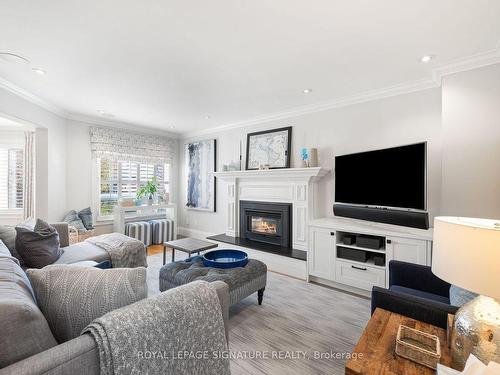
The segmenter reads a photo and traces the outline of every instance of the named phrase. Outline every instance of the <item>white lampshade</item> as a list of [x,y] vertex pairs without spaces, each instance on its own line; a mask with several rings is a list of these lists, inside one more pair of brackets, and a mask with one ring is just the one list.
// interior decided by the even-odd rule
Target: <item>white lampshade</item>
[[436,217],[434,221],[434,231],[432,265],[432,272],[440,278],[450,283],[479,294],[488,296],[500,300],[500,220],[453,217]]

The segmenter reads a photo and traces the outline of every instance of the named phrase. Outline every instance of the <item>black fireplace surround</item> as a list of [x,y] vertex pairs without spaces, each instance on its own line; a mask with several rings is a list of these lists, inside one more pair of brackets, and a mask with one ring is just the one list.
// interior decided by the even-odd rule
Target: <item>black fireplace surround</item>
[[287,248],[291,247],[292,220],[291,213],[292,204],[286,203],[263,202],[257,201],[246,201],[242,200],[240,203],[240,237],[249,240],[272,244]]

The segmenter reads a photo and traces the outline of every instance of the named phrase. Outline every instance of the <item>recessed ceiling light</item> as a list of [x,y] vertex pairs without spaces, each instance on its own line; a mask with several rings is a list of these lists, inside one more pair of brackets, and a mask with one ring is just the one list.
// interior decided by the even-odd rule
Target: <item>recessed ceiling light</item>
[[13,53],[5,52],[0,52],[0,59],[6,62],[13,63],[24,63],[29,64],[29,60],[19,55]]
[[32,68],[33,72],[34,72],[39,75],[45,75],[46,73],[46,71],[40,68]]
[[422,57],[421,57],[420,61],[423,63],[427,63],[431,62],[434,58],[436,56],[432,55],[426,55]]
[[304,94],[308,94],[312,92],[313,90],[309,88],[307,88],[303,90],[303,92]]
[[205,118],[207,120],[211,119],[211,116],[210,115],[206,115]]
[[102,115],[104,115],[106,112],[104,110],[100,109],[101,110],[97,110],[98,113]]
[[176,127],[173,125],[169,125],[168,127],[169,129],[173,129]]

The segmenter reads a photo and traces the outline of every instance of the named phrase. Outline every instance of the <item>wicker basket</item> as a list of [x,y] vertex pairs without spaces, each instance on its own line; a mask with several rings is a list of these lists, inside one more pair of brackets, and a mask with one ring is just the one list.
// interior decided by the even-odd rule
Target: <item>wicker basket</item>
[[68,228],[69,228],[69,244],[71,245],[79,242],[83,242],[86,238],[93,237],[95,234],[94,230],[89,230],[84,232],[80,232],[74,227],[70,225]]
[[440,341],[438,337],[400,324],[398,331],[396,341],[396,354],[400,356],[408,359],[433,369],[436,369],[441,357]]

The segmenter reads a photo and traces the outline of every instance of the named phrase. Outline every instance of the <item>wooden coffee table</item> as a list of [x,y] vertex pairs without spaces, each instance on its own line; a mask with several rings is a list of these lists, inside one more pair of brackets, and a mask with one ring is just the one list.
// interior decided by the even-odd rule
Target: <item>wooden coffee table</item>
[[[349,360],[346,365],[345,372],[346,375],[376,374],[407,375],[434,375],[437,371],[398,356],[395,353],[395,346],[397,331],[400,324],[404,325],[438,336],[441,344],[441,358],[440,363],[446,366],[450,367],[451,361],[451,357],[447,342],[446,330],[394,313],[378,308],[377,308],[367,325],[353,352],[357,354],[359,358]],[[359,353],[363,353],[363,358],[359,357]]]
[[194,253],[200,254],[200,252],[208,249],[217,248],[218,244],[211,242],[203,240],[192,238],[185,238],[181,239],[167,242],[164,243],[163,252],[163,266],[166,262],[166,247],[172,248],[172,263],[175,259],[175,250],[182,251],[186,253],[190,256]]

